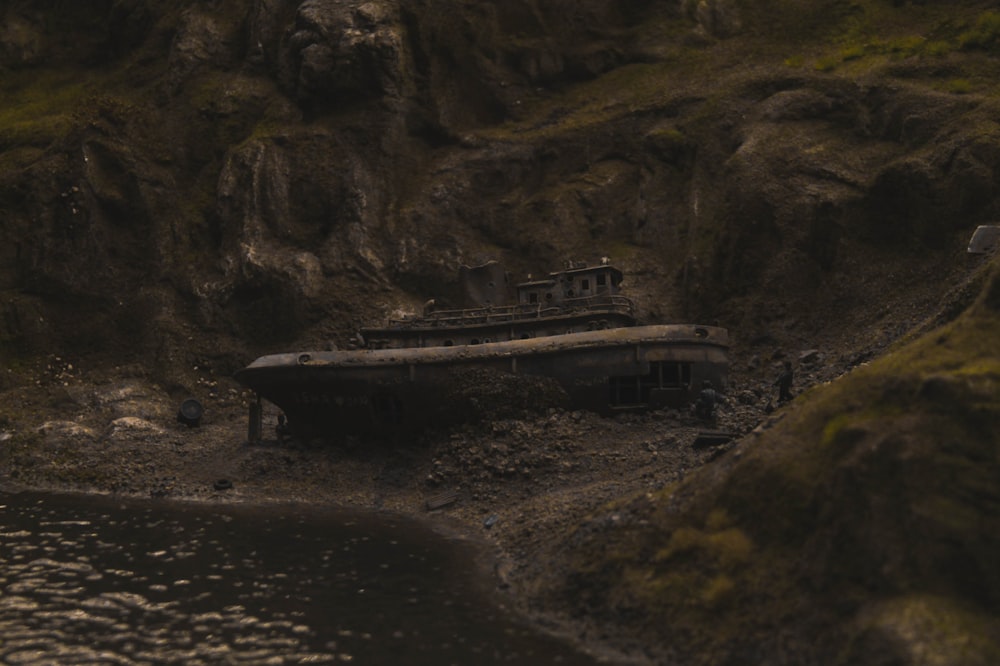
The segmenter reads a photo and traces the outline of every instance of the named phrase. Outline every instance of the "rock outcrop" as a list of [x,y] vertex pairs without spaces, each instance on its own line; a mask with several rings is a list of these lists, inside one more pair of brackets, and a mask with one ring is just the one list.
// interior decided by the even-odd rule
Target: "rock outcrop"
[[[295,340],[343,338],[359,324],[447,291],[458,264],[499,257],[521,275],[573,258],[593,259],[609,252],[643,275],[644,305],[651,316],[704,318],[763,328],[782,313],[752,297],[762,287],[792,308],[861,298],[866,282],[880,278],[885,247],[924,253],[996,214],[993,192],[999,155],[990,98],[939,92],[919,70],[904,80],[875,65],[865,77],[841,77],[765,58],[752,66],[735,65],[763,18],[739,14],[730,3],[632,3],[627,10],[612,2],[401,3],[322,0],[157,5],[135,0],[87,10],[34,3],[10,3],[0,46],[3,65],[14,79],[2,181],[6,237],[0,281],[13,295],[5,304],[5,337],[30,352],[36,342],[102,350],[100,333],[81,345],[76,320],[85,316],[102,330],[132,330],[129,345],[147,354],[186,339],[188,325],[211,331],[212,346],[233,359]],[[711,65],[683,66],[682,57],[715,63],[724,73],[707,80]],[[92,63],[72,81],[58,76],[78,61]],[[846,274],[838,293],[822,293],[830,275]],[[160,312],[152,329],[135,320],[143,312]],[[73,293],[72,316],[57,300]],[[109,22],[98,30],[94,12]]]

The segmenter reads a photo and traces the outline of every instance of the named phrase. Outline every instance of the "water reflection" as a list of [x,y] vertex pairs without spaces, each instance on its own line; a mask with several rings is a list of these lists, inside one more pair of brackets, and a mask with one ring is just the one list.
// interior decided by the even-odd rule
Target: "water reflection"
[[273,507],[219,507],[49,495],[0,495],[0,662],[7,664],[125,664],[182,663],[194,664],[405,663],[409,664],[596,663],[557,640],[534,633],[488,600],[474,579],[468,546],[448,541],[400,518]]

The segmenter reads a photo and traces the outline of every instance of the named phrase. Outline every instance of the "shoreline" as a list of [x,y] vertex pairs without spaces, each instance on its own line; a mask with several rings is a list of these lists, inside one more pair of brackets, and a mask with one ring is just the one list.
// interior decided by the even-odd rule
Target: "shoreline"
[[[443,536],[475,543],[481,553],[475,566],[504,605],[541,630],[572,642],[577,648],[615,663],[649,663],[643,646],[624,646],[600,636],[604,631],[553,600],[535,596],[540,571],[534,559],[544,545],[567,535],[592,512],[609,503],[674,483],[730,448],[734,442],[702,447],[692,446],[703,425],[684,411],[665,410],[607,418],[588,412],[553,409],[425,433],[408,443],[366,444],[352,440],[336,445],[297,441],[246,443],[246,409],[250,395],[228,379],[213,380],[202,423],[194,428],[176,422],[177,399],[145,379],[112,377],[102,382],[69,382],[62,386],[27,387],[25,394],[7,403],[55,406],[0,421],[5,436],[3,486],[10,491],[51,492],[200,503],[288,505],[392,513],[421,523]],[[756,406],[736,406],[721,414],[717,428],[746,432],[762,418]],[[559,575],[561,563],[551,561],[541,568],[543,577]],[[431,511],[427,500],[444,495],[448,501]],[[217,491],[213,485],[224,478],[232,487]]]
[[502,551],[499,544],[473,532],[472,526],[434,515],[426,515],[383,508],[350,507],[306,500],[285,500],[273,498],[205,498],[183,497],[156,498],[116,493],[57,488],[31,488],[5,484],[0,493],[7,497],[23,494],[36,495],[56,495],[65,497],[96,498],[112,501],[117,499],[158,504],[166,506],[191,504],[206,508],[213,505],[255,507],[283,510],[326,511],[353,518],[389,517],[402,519],[423,528],[444,540],[461,542],[461,548],[472,554],[469,570],[474,573],[479,595],[505,614],[536,632],[550,636],[603,663],[637,666],[652,663],[647,659],[638,659],[633,655],[601,642],[586,639],[588,623],[574,621],[548,613],[526,610],[514,589],[499,577],[498,566],[502,558]]

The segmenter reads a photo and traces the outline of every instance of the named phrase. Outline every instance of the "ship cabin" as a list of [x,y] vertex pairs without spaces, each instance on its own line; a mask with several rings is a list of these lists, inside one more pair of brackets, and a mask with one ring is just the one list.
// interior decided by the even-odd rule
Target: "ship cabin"
[[623,274],[618,268],[605,264],[589,267],[584,266],[550,274],[547,279],[521,283],[516,286],[518,305],[560,306],[567,303],[606,302],[611,302],[610,296],[619,295]]
[[390,321],[386,327],[362,330],[367,347],[377,349],[472,345],[631,326],[635,324],[633,302],[620,293],[623,275],[620,270],[606,263],[595,266],[576,264],[563,271],[552,273],[545,279],[520,283],[510,289],[507,275],[496,261],[473,268],[463,267],[460,275],[464,297],[463,309],[426,310],[423,315]]

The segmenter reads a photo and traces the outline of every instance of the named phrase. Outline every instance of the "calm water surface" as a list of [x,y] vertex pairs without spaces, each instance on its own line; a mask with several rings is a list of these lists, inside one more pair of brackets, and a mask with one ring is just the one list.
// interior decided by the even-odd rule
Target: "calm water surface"
[[592,664],[597,662],[553,638],[538,634],[496,604],[476,577],[469,545],[447,539],[399,517],[288,507],[216,506],[23,493],[0,495],[0,664],[297,664],[301,663],[410,664]]

